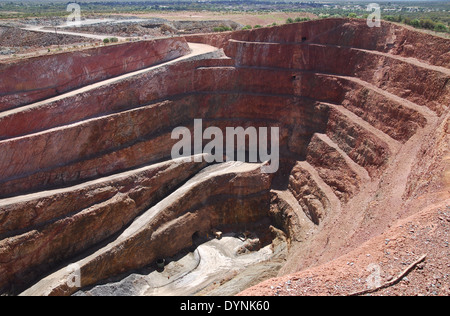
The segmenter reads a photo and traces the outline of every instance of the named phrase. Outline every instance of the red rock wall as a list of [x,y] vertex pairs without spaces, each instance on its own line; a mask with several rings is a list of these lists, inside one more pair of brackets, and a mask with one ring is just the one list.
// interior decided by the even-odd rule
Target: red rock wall
[[[203,163],[183,163],[169,162],[145,168],[102,181],[87,183],[70,189],[48,192],[46,200],[39,196],[31,196],[19,203],[2,201],[0,219],[3,225],[0,231],[1,240],[0,255],[0,272],[2,276],[0,280],[0,289],[8,282],[13,282],[20,285],[31,280],[54,264],[90,247],[122,229],[139,214],[155,204],[161,199],[170,193],[180,183],[191,177],[207,165]],[[34,228],[21,235],[21,238],[9,237],[3,238],[6,231],[11,232],[26,228]],[[29,217],[29,209],[33,209],[33,218]],[[9,246],[13,251],[2,251]]]
[[[230,118],[273,120],[286,129],[282,144],[291,152],[303,156],[312,133],[326,131],[327,111],[319,115],[314,102],[306,102],[305,98],[337,104],[341,103],[350,109],[361,113],[364,118],[396,139],[406,141],[424,122],[423,116],[381,95],[377,95],[369,88],[344,78],[338,78],[314,72],[315,67],[323,72],[342,71],[351,73],[352,67],[363,76],[376,83],[373,72],[360,70],[359,64],[376,63],[376,58],[363,59],[365,52],[333,47],[329,50],[322,45],[260,44],[233,42],[228,50],[240,67],[230,67],[230,60],[220,59],[185,61],[170,65],[71,97],[66,98],[26,111],[0,118],[0,136],[6,138],[18,136],[84,120],[80,123],[24,137],[0,141],[1,195],[7,196],[16,192],[33,190],[38,187],[64,185],[105,175],[123,168],[131,168],[146,163],[169,157],[171,146],[175,143],[168,134],[173,126],[191,125],[194,118],[203,117],[213,119]],[[396,114],[396,119],[381,120],[380,116],[390,112]],[[334,57],[339,56],[347,60],[348,69],[341,63],[336,63]],[[155,104],[116,114],[111,113],[154,103]],[[295,58],[280,58],[280,53],[292,53]],[[365,98],[355,99],[354,89],[361,89],[358,98],[367,94]],[[432,79],[439,78],[436,72],[426,69]],[[391,83],[396,86],[408,84],[407,80]],[[179,99],[168,103],[157,102],[169,98]],[[370,106],[374,102],[380,103],[381,108]],[[202,94],[194,98],[187,98],[198,93]],[[384,82],[385,86],[390,87],[391,82]],[[261,102],[263,98],[274,103]],[[439,99],[446,94],[436,94]],[[109,114],[101,118],[93,117]],[[403,62],[397,61],[401,68]],[[406,69],[415,70],[408,65]]]
[[[408,57],[413,57],[422,60],[434,65],[448,67],[450,63],[450,53],[448,49],[448,40],[417,31],[413,29],[382,21],[380,28],[369,28],[364,20],[340,19],[325,19],[305,22],[252,30],[233,32],[207,34],[203,35],[189,35],[185,38],[191,42],[204,43],[225,49],[230,39],[252,42],[293,43],[299,43],[303,42],[332,45],[378,51]],[[428,47],[433,47],[432,51]]]
[[[236,60],[238,66],[268,67],[277,68],[296,69],[304,71],[310,71],[356,77],[396,95],[431,109],[441,115],[450,102],[450,86],[448,85],[450,73],[446,70],[433,67],[424,63],[416,62],[411,63],[393,55],[372,52],[345,47],[316,44],[299,44],[255,43],[230,40],[225,48],[225,52]],[[449,92],[443,94],[443,90]]]
[[[269,125],[281,127],[281,147],[287,147],[289,142],[297,144],[288,149],[301,154],[307,143],[305,140],[315,132],[325,129],[326,112],[318,116],[314,101],[288,96],[242,94],[238,92],[214,93],[185,95],[172,101],[160,102],[133,110],[45,132],[0,142],[0,147],[4,149],[0,152],[1,178],[1,195],[6,196],[23,191],[31,191],[37,188],[59,185],[67,185],[74,182],[107,175],[117,171],[164,159],[169,159],[172,146],[178,141],[171,139],[170,133],[174,126],[183,126],[192,127],[194,118],[204,118],[204,127],[211,125],[225,128],[226,126]],[[289,140],[294,131],[298,129],[295,143]],[[228,116],[230,112],[234,113],[233,119]]]
[[27,59],[12,63],[0,64],[0,111],[9,109],[38,101],[47,98],[99,81],[144,68],[188,54],[190,50],[184,38],[171,38],[149,41],[145,41],[94,48],[76,52],[64,53]]

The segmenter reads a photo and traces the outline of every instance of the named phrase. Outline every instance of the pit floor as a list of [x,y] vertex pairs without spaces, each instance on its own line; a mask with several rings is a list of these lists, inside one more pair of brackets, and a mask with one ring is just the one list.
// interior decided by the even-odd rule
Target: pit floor
[[246,251],[242,253],[238,251],[249,241],[236,237],[236,234],[226,234],[220,239],[212,239],[200,245],[192,252],[185,253],[172,260],[168,260],[163,270],[158,270],[153,267],[147,268],[112,281],[76,292],[75,296],[176,296],[211,295],[223,296],[234,295],[249,287],[269,278],[276,276],[284,261],[287,251],[287,245],[285,239],[277,237],[272,243],[256,251]]

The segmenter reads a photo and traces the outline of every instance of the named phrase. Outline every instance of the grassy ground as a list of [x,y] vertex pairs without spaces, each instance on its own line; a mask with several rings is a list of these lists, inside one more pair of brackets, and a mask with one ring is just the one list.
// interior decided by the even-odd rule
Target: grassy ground
[[[280,24],[284,24],[287,19],[290,18],[294,19],[298,17],[308,17],[312,19],[318,17],[315,15],[310,13],[292,12],[279,12],[261,13],[257,12],[253,13],[241,12],[196,12],[190,11],[170,12],[162,11],[160,12],[156,12],[137,14],[129,14],[129,16],[136,16],[140,18],[163,18],[169,20],[187,20],[191,21],[212,20],[231,20],[244,25],[249,25],[253,26],[258,25],[266,26],[275,23]],[[120,16],[126,16],[126,14],[120,14]]]

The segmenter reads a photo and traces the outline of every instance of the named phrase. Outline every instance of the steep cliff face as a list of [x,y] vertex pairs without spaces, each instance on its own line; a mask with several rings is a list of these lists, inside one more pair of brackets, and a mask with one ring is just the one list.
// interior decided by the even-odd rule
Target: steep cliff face
[[189,53],[188,45],[184,39],[176,38],[107,46],[80,51],[32,58],[11,63],[0,64],[0,70],[2,74],[0,81],[0,110],[3,111],[59,95],[65,92],[103,80],[141,69],[180,57]]
[[[374,52],[389,53],[396,56],[411,57],[424,61],[432,65],[448,67],[450,62],[450,56],[448,50],[448,40],[419,32],[390,23],[382,22],[380,28],[368,28],[365,20],[343,19],[325,19],[317,21],[312,21],[296,24],[286,25],[248,31],[242,31],[203,35],[199,34],[185,36],[189,42],[206,43],[216,47],[225,47],[230,39],[241,41],[267,43],[299,43],[303,42],[369,50]],[[425,49],[431,45],[433,50]]]
[[[160,63],[187,54],[185,39],[171,39],[114,46],[114,52],[104,52],[118,65],[130,65],[146,56],[148,64],[139,64],[139,71],[115,78],[97,77],[88,82],[84,79],[69,89],[86,86],[37,103],[23,98],[17,85],[11,85],[8,98],[24,100],[19,106],[6,103],[0,121],[0,289],[25,289],[35,282],[24,294],[73,294],[77,289],[66,282],[70,276],[66,269],[54,270],[59,266],[75,262],[81,270],[82,286],[94,285],[107,278],[145,266],[162,257],[172,256],[192,245],[192,236],[218,227],[228,231],[273,225],[283,228],[290,240],[290,256],[279,274],[287,274],[329,262],[384,231],[399,218],[418,211],[423,203],[413,204],[419,192],[424,192],[424,181],[443,184],[441,173],[448,142],[437,136],[434,143],[426,142],[438,127],[445,136],[450,102],[449,41],[384,23],[381,28],[370,29],[362,20],[328,19],[257,30],[186,36],[193,53],[169,62]],[[175,127],[187,127],[193,136],[195,119],[203,119],[203,128],[252,127],[279,128],[280,169],[274,174],[261,173],[262,163],[220,163],[209,166],[205,159],[171,160],[171,150],[178,141],[170,136]],[[132,70],[120,68],[106,77],[117,76]],[[48,79],[56,86],[65,82],[59,76]],[[425,52],[419,47],[425,42],[434,47]],[[60,55],[67,59],[76,58],[80,53]],[[36,76],[45,75],[44,68],[36,69]],[[33,60],[28,61],[42,68],[44,63]],[[106,63],[109,59],[92,56]]]

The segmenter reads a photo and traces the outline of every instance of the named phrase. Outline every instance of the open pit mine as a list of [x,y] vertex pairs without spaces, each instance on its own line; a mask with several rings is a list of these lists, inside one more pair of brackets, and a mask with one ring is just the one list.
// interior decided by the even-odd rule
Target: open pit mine
[[[245,31],[191,35],[125,43],[1,62],[0,75],[0,293],[11,295],[201,295],[350,294],[376,286],[365,281],[371,274],[370,264],[379,265],[381,285],[391,281],[392,290],[404,295],[408,290],[394,278],[423,255],[421,274],[409,276],[410,288],[417,292],[429,290],[428,275],[442,272],[442,285],[436,294],[448,294],[450,195],[449,111],[450,97],[450,41],[389,23],[370,29],[364,20],[327,19]],[[208,162],[203,153],[193,159],[172,159],[171,150],[179,140],[171,138],[173,129],[183,126],[193,131],[195,119],[202,119],[203,127],[279,128],[279,167],[276,173],[260,172],[266,162],[232,161]]]

